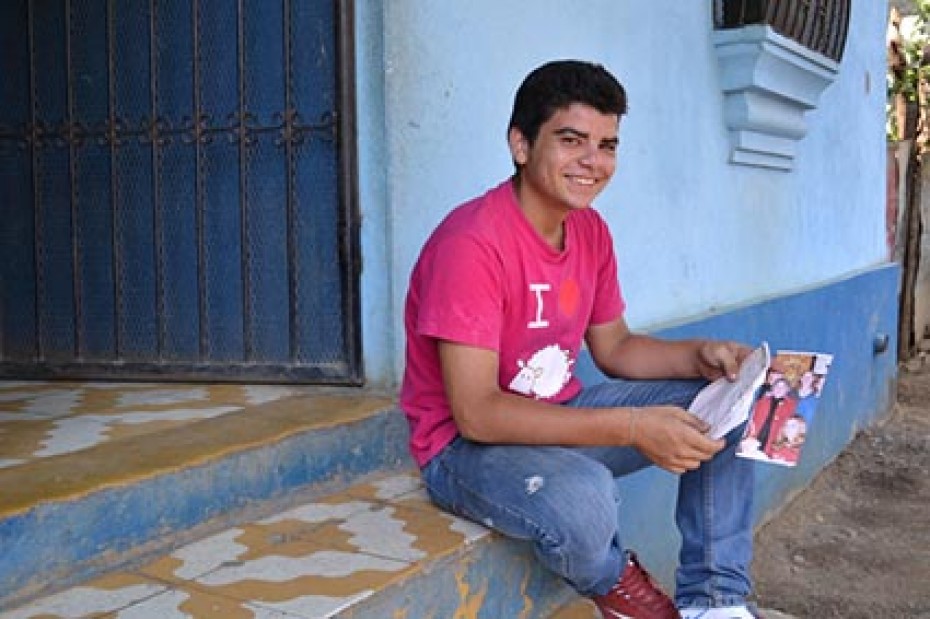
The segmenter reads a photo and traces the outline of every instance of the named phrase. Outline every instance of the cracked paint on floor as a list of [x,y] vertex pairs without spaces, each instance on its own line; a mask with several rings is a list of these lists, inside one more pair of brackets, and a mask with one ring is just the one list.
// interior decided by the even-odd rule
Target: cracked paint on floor
[[[112,574],[40,599],[17,609],[0,613],[0,619],[52,619],[70,617],[143,617],[176,618],[197,617],[301,619],[332,617],[383,588],[402,582],[423,562],[432,561],[491,534],[486,529],[440,511],[431,505],[416,473],[388,476],[262,519],[228,529],[182,547],[134,570]],[[463,581],[463,610],[472,609],[483,592],[470,592]]]

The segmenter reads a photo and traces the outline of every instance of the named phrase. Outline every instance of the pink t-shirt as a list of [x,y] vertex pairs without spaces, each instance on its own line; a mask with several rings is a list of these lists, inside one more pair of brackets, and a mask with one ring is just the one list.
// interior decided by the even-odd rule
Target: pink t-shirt
[[412,272],[405,308],[406,368],[399,400],[410,425],[410,450],[421,467],[455,438],[458,432],[446,398],[438,355],[437,340],[444,340],[496,351],[499,356],[499,383],[501,388],[528,397],[564,403],[582,388],[573,371],[586,329],[591,325],[609,323],[622,315],[624,308],[610,233],[600,215],[590,208],[571,212],[565,222],[565,249],[560,252],[548,245],[528,222],[519,207],[511,180],[505,182],[483,195],[454,209],[429,237]]

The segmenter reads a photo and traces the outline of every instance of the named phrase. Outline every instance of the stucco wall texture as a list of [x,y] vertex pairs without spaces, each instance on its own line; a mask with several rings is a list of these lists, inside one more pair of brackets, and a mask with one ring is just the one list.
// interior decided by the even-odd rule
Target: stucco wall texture
[[526,73],[547,60],[574,57],[601,62],[619,77],[628,91],[631,112],[622,120],[618,173],[595,205],[611,226],[620,263],[620,275],[629,304],[627,319],[634,328],[648,329],[814,287],[884,262],[885,2],[853,2],[846,49],[834,81],[805,116],[807,134],[798,141],[793,171],[782,171],[731,164],[719,64],[713,44],[713,1],[659,0],[648,3],[601,0],[568,7],[557,0],[504,2],[434,3],[398,0],[387,3],[357,3],[356,25],[360,198],[363,220],[363,310],[366,372],[374,383],[396,382],[403,361],[402,304],[410,269],[426,236],[449,209],[505,178],[512,169],[504,138],[514,91]]

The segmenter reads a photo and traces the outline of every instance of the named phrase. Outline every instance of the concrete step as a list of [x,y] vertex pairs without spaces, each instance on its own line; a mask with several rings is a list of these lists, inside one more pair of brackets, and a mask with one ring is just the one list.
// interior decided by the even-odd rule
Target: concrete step
[[437,510],[429,501],[406,451],[407,427],[391,399],[350,390],[222,385],[170,385],[0,382],[0,617],[254,617],[293,618],[549,617],[575,596],[571,590],[540,567],[527,546],[501,538],[481,527]]
[[126,563],[255,516],[340,489],[372,474],[411,467],[405,446],[407,426],[389,398],[350,390],[247,385],[185,385],[0,382],[0,608],[95,576]]
[[549,619],[602,619],[602,616],[594,604],[594,603],[587,599],[575,596],[565,604],[554,612]]
[[[415,471],[382,476],[278,513],[222,530],[161,555],[1,613],[2,619],[78,617],[256,617],[282,619],[357,618],[546,618],[573,598],[573,592],[538,566],[527,546],[502,539],[486,529],[438,510],[428,501]],[[584,615],[558,614],[563,619]]]

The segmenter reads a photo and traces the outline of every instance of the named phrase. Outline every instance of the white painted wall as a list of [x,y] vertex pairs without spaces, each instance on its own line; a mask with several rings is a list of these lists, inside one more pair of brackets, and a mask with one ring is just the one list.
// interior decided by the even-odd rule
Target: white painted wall
[[606,216],[614,233],[631,325],[646,328],[820,284],[884,261],[884,90],[886,1],[853,2],[849,39],[837,79],[824,93],[817,109],[807,114],[809,133],[800,143],[794,171],[784,172],[729,165],[718,69],[712,45],[712,0],[593,0],[583,4],[552,0],[472,0],[468,3],[394,0],[382,3],[357,3],[360,117],[360,193],[363,215],[363,329],[367,372],[374,382],[392,383],[403,364],[402,309],[408,274],[426,236],[452,207],[505,178],[512,169],[504,138],[514,91],[527,72],[547,60],[571,57],[600,61],[625,83],[631,111],[622,123],[618,174],[595,206]]

